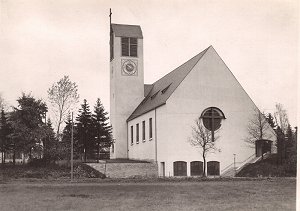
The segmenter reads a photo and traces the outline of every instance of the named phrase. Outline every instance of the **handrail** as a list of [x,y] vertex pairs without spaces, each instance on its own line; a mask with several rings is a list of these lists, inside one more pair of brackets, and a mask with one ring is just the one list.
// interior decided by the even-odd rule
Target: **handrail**
[[242,164],[238,167],[236,167],[236,170],[242,167],[244,163],[246,164],[248,160],[253,159],[253,157],[257,154],[255,153],[253,154],[247,158],[243,161],[242,162],[238,162],[232,163],[222,170],[221,174],[225,173],[232,165],[233,167],[235,163],[237,165],[238,164]]

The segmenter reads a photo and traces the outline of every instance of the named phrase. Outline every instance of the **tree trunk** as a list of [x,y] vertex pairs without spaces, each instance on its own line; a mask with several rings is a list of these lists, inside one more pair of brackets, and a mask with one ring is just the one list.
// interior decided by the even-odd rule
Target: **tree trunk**
[[86,148],[84,148],[84,162],[86,162]]
[[99,164],[100,156],[100,144],[98,142],[98,154],[97,158],[98,156],[98,161],[97,161]]
[[3,150],[2,155],[2,164],[5,164],[5,152]]
[[29,160],[33,159],[32,158],[32,150],[30,146],[29,153]]
[[204,152],[202,156],[203,156],[203,162],[204,166],[203,171],[203,177],[206,177],[206,160]]
[[62,120],[62,114],[60,111],[59,118],[57,129],[57,136],[59,136],[60,128],[60,127]]
[[14,166],[16,162],[15,161],[16,153],[14,148],[13,153],[13,164]]

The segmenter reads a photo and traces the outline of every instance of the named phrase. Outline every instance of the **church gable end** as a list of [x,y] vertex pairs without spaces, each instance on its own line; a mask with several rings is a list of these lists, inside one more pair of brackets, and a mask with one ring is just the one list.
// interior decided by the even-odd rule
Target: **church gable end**
[[[218,138],[216,145],[219,151],[208,156],[208,161],[216,161],[220,162],[220,168],[221,172],[227,166],[231,164],[233,153],[238,156],[240,162],[253,155],[256,152],[250,147],[244,141],[248,134],[247,127],[255,111],[256,106],[234,76],[214,49],[210,47],[172,94],[166,103],[165,125],[164,131],[172,131],[172,133],[166,133],[162,138],[167,146],[172,146],[172,152],[180,151],[181,156],[189,158],[197,155],[196,150],[191,149],[187,141],[191,134],[191,129],[194,125],[196,119],[201,118],[201,114],[208,108],[218,108],[224,117],[216,135]],[[173,160],[179,159],[175,154]],[[270,140],[275,141],[275,136]],[[176,144],[173,143],[176,139]],[[272,132],[270,127],[270,134]]]

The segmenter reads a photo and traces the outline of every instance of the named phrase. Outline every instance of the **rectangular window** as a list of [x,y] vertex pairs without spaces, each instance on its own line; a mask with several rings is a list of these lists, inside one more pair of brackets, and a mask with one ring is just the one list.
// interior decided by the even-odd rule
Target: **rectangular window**
[[142,136],[144,142],[145,140],[145,121],[143,121],[142,124]]
[[139,143],[139,124],[136,124],[136,143]]
[[122,56],[138,57],[137,56],[137,38],[133,38],[123,37],[121,39],[122,52]]
[[149,139],[152,139],[152,118],[149,118]]
[[130,47],[130,56],[133,57],[137,57],[137,38],[130,38],[130,45],[129,43]]
[[133,144],[133,134],[134,136],[133,131],[133,126],[131,126],[131,144]]

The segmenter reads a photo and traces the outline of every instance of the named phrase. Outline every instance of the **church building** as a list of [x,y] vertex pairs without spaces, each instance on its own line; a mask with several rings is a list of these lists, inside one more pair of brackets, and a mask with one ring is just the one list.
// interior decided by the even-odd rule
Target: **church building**
[[[110,119],[113,130],[114,143],[111,148],[111,159],[127,159],[153,162],[157,164],[158,176],[193,176],[202,175],[203,163],[201,149],[191,145],[188,140],[192,135],[192,128],[195,124],[195,120],[199,119],[207,129],[218,134],[218,139],[214,143],[219,150],[207,155],[207,175],[222,175],[233,165],[241,166],[254,159],[262,153],[261,146],[251,147],[244,141],[248,134],[247,127],[257,108],[254,103],[218,54],[215,49],[211,46],[203,50],[193,57],[152,84],[144,84],[143,39],[143,34],[140,26],[134,25],[111,24],[110,35]],[[268,152],[276,152],[275,141],[275,135],[270,127],[271,138],[267,141],[269,146]]]

